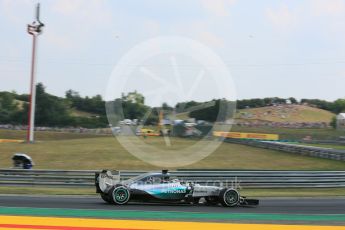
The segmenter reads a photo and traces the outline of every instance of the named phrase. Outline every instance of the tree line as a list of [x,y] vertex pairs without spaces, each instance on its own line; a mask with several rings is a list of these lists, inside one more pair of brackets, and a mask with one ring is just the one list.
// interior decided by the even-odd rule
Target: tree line
[[[145,124],[158,124],[159,116],[160,111],[164,111],[165,115],[175,113],[188,113],[189,117],[212,122],[225,120],[234,113],[235,109],[256,108],[281,104],[306,104],[335,113],[345,112],[345,99],[339,99],[332,102],[318,99],[302,99],[299,101],[292,97],[286,99],[277,97],[266,98],[260,99],[260,98],[237,100],[236,103],[228,101],[224,99],[215,99],[208,102],[198,102],[194,101],[180,102],[173,106],[164,103],[158,107],[150,107],[146,105],[144,96],[136,91],[125,94],[111,102],[105,102],[101,95],[97,95],[92,97],[83,97],[77,92],[73,90],[66,91],[65,97],[57,97],[46,92],[45,87],[42,83],[38,83],[36,87],[36,109],[35,122],[37,126],[79,127],[92,128],[108,126],[108,121],[106,115],[106,105],[110,105],[114,104],[121,105],[122,113],[122,118],[133,119],[140,119],[146,117]],[[23,125],[27,124],[29,99],[27,94],[18,94],[14,92],[0,92],[0,124],[8,124]],[[73,114],[73,111],[79,111],[88,113],[84,116]]]
[[[68,97],[69,91],[66,92],[66,97],[64,98],[58,97],[47,93],[43,84],[39,82],[36,87],[36,100],[35,119],[35,123],[37,126],[58,127],[83,127],[87,128],[106,127],[107,123],[107,119],[106,119],[103,100],[97,96],[90,98],[86,97],[81,99],[81,102],[79,106],[79,101]],[[28,123],[29,97],[26,93],[20,95],[14,92],[0,92],[0,124],[26,125]],[[96,116],[90,117],[74,116],[71,112],[71,108],[81,109],[82,111],[89,112],[102,112]]]

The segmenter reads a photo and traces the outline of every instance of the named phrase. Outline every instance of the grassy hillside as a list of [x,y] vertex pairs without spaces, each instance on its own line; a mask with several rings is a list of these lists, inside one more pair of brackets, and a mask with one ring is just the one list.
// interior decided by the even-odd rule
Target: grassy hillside
[[[125,150],[115,138],[111,137],[85,138],[63,138],[63,134],[59,133],[37,132],[37,136],[38,140],[43,140],[34,144],[14,143],[0,143],[0,168],[4,168],[11,167],[11,156],[16,152],[23,152],[32,156],[36,164],[35,168],[40,169],[100,169],[104,168],[121,169],[135,169],[139,170],[159,169],[134,157]],[[291,169],[296,170],[343,170],[345,167],[345,162],[303,156],[282,152],[234,144],[222,143],[216,151],[204,159],[192,165],[187,166],[184,168],[225,169],[268,169],[287,170]],[[165,146],[163,138],[159,137],[152,137],[144,140],[147,144],[156,146],[162,150],[162,154],[169,154],[168,147]],[[189,145],[195,144],[195,141],[186,139],[172,138],[170,142],[174,143],[174,148],[178,148]],[[7,134],[3,133],[1,138],[8,138]],[[74,137],[86,137],[76,133]]]
[[328,111],[317,108],[312,107],[303,105],[282,105],[280,106],[272,106],[257,108],[242,109],[237,111],[236,116],[237,119],[250,120],[256,120],[276,122],[325,122],[329,123],[335,114]]
[[[326,110],[321,109],[304,105],[280,105],[278,106],[269,106],[257,108],[240,109],[236,111],[235,119],[245,121],[259,121],[282,122],[324,122],[329,123],[335,114]],[[186,113],[181,113],[176,115],[176,118],[185,120],[189,118],[189,115],[187,111]]]

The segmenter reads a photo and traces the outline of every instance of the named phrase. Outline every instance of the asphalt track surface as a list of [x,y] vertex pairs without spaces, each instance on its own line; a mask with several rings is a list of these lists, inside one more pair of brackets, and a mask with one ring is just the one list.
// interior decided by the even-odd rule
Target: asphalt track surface
[[[186,221],[219,222],[266,223],[317,225],[336,225],[345,226],[345,198],[264,198],[260,199],[260,204],[256,207],[234,207],[228,208],[220,206],[207,206],[202,204],[194,205],[166,204],[130,203],[126,205],[120,206],[106,204],[99,196],[37,196],[15,195],[0,195],[0,211],[6,215],[6,210],[19,208],[25,208],[29,209],[25,215],[30,215],[32,208],[40,208],[47,209],[61,209],[63,213],[67,210],[81,210],[92,214],[88,217],[92,218],[93,212],[111,213],[112,212],[121,215],[123,210],[134,213],[135,217],[127,217],[130,219],[141,219],[140,216],[151,212],[149,219],[157,219],[154,213],[161,213],[169,216],[178,214],[178,220]],[[215,219],[210,218],[199,218],[190,219],[187,215],[199,215],[200,213],[215,217]],[[256,216],[255,218],[247,219],[242,217],[238,219],[234,218],[230,219],[222,218],[216,219],[219,216],[224,216],[228,217],[245,215],[250,217]],[[297,220],[305,215],[310,215],[305,219]],[[104,216],[104,218],[110,218],[114,219],[114,216],[108,217]],[[318,216],[322,217],[325,220],[319,220]],[[272,218],[262,219],[262,217],[272,217]],[[278,219],[274,219],[278,214]],[[124,215],[124,219],[128,219]],[[115,216],[115,219],[119,218]]]
[[164,204],[132,203],[126,205],[120,206],[106,204],[101,198],[94,196],[90,197],[50,196],[37,196],[5,195],[0,197],[0,206],[13,207],[53,208],[78,209],[122,210],[160,211],[193,212],[222,213],[226,212],[231,213],[257,213],[302,214],[345,214],[345,198],[266,198],[260,199],[260,204],[256,207],[235,207],[227,208],[220,206],[207,206],[202,204],[196,205]]

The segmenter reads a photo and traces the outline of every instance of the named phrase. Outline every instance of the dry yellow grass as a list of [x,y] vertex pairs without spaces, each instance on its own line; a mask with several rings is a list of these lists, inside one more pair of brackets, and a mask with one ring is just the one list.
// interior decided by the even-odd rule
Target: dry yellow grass
[[[52,133],[43,132],[36,136],[42,136],[41,140],[34,144],[18,143],[0,143],[0,168],[6,168],[11,167],[11,156],[16,152],[23,152],[29,154],[34,160],[36,164],[35,169],[100,169],[104,168],[117,169],[134,169],[139,170],[160,169],[144,162],[128,153],[114,137],[83,138],[75,139],[69,138],[64,140],[61,135],[57,140]],[[253,169],[300,170],[345,170],[345,162],[315,158],[270,150],[234,144],[222,143],[216,151],[204,159],[194,164],[185,167],[183,168],[206,169]],[[148,144],[158,147],[162,150],[162,154],[169,154],[169,147],[165,146],[163,138],[159,137],[150,137],[144,140]],[[196,143],[191,140],[176,138],[172,138],[172,142],[175,150]]]

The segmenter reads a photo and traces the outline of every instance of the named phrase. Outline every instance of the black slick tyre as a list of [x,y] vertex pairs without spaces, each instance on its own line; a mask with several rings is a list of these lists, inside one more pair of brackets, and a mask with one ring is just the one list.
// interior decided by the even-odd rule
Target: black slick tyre
[[110,189],[108,197],[109,196],[110,196],[114,204],[118,205],[122,205],[127,204],[130,199],[130,192],[128,188],[124,186],[120,185],[121,186],[115,186],[111,189]]
[[227,207],[232,207],[238,205],[240,201],[240,195],[237,190],[230,188],[225,188],[221,190],[219,196],[219,200],[222,205],[222,206]]

